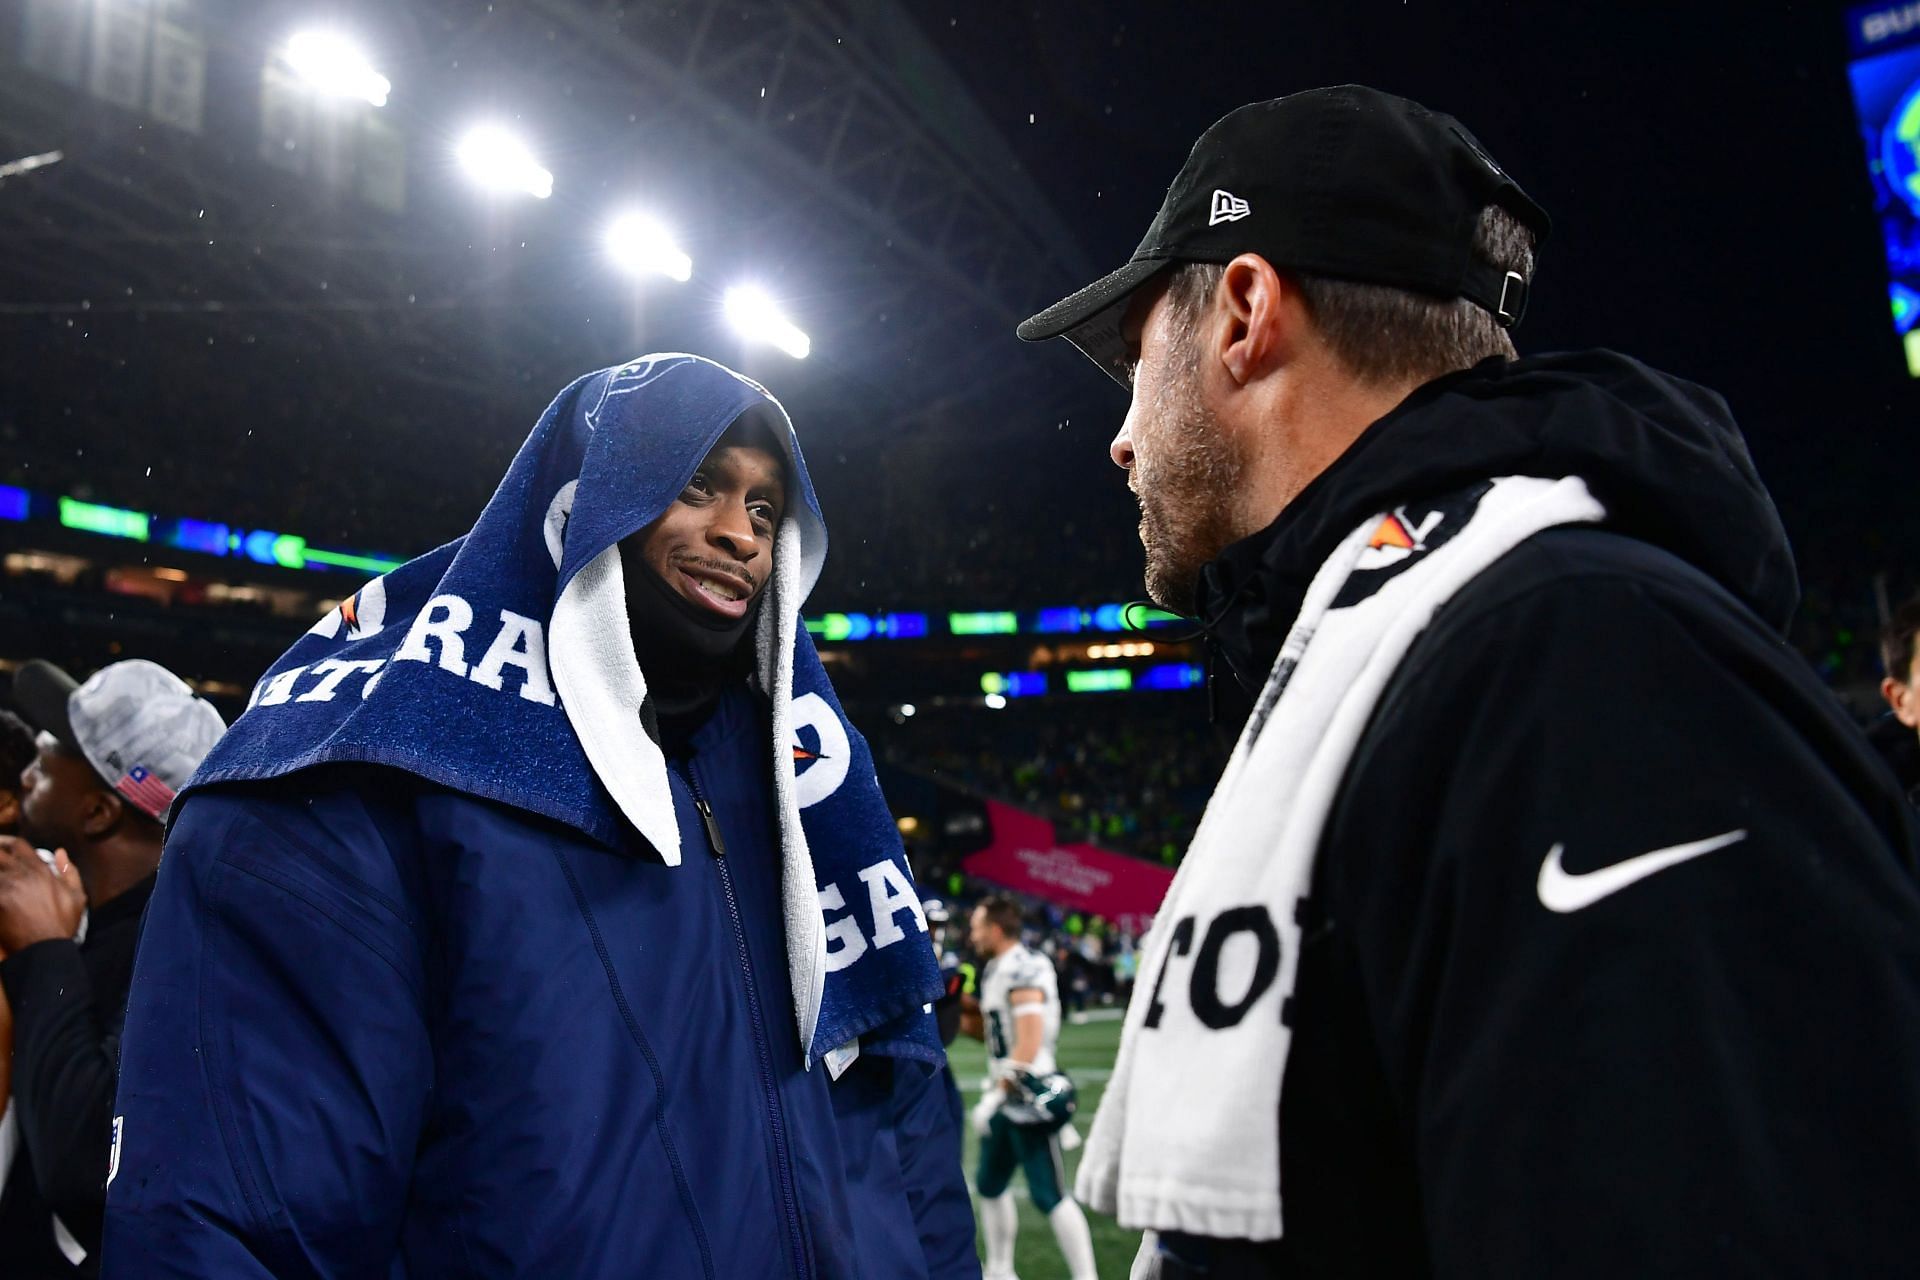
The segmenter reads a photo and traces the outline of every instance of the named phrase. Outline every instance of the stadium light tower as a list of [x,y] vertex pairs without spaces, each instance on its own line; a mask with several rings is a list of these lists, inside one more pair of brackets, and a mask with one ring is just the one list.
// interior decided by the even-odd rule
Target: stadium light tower
[[538,163],[529,147],[522,139],[500,126],[488,124],[474,127],[463,136],[455,150],[456,158],[472,179],[489,190],[527,194],[540,199],[549,198],[553,188],[553,174]]
[[293,35],[281,51],[282,60],[302,79],[319,91],[330,96],[362,100],[375,107],[385,106],[391,89],[391,81],[376,71],[366,53],[338,32],[309,28]]
[[637,277],[659,274],[680,282],[689,280],[692,273],[692,260],[676,243],[669,231],[655,219],[639,212],[626,212],[617,216],[608,224],[604,237],[605,250],[615,266],[627,274]]
[[729,288],[724,297],[724,310],[730,322],[742,336],[773,345],[795,359],[804,359],[809,355],[811,345],[809,337],[786,317],[775,302],[760,288],[748,285]]

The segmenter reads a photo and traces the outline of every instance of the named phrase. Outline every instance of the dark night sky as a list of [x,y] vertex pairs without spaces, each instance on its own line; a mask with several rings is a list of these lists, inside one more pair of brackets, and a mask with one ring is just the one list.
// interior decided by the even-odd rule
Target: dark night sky
[[[1126,260],[1196,134],[1235,105],[1318,85],[1359,80],[1458,115],[1556,219],[1521,350],[1612,346],[1719,389],[1728,397],[1804,551],[1862,506],[1885,515],[1870,531],[1910,547],[1917,513],[1908,467],[1918,404],[1889,321],[1877,223],[1847,88],[1844,11],[1839,5],[1446,4],[1369,0],[1335,4],[1163,4],[1053,0],[1041,5],[966,7],[916,2],[911,8],[1103,269]],[[1106,429],[1125,407],[1089,383],[1089,413]],[[1072,355],[1046,348],[1017,358],[1058,362]],[[1857,514],[1837,554],[1861,542]]]

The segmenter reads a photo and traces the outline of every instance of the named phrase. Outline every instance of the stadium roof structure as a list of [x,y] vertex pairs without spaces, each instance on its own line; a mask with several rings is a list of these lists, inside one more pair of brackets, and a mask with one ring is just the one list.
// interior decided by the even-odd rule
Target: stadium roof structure
[[[650,348],[684,347],[743,362],[783,395],[850,408],[896,432],[917,414],[971,401],[1020,376],[1008,332],[1018,319],[1090,273],[1071,236],[964,87],[894,0],[682,0],[622,4],[572,0],[427,0],[346,8],[344,20],[394,86],[384,107],[319,99],[276,54],[313,11],[305,4],[230,0],[26,0],[0,39],[0,259],[0,332],[133,322],[228,348],[237,343],[301,353],[303,367],[371,388],[403,384],[485,405],[514,390],[548,392],[576,372]],[[555,175],[552,200],[489,200],[462,183],[451,157],[455,133],[476,119],[500,119],[525,132]],[[604,222],[636,200],[675,226],[695,261],[693,283],[637,286],[608,269],[598,246]],[[779,295],[813,336],[814,357],[803,366],[730,351],[718,321],[720,288],[745,278]],[[6,162],[54,153],[59,159],[7,174]],[[80,343],[63,342],[61,358],[85,359]]]

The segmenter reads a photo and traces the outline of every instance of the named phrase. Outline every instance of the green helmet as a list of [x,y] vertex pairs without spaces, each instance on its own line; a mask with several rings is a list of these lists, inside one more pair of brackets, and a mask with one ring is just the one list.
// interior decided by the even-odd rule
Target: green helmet
[[1063,1073],[1056,1071],[1042,1075],[1023,1071],[1016,1075],[1016,1091],[1003,1108],[1009,1120],[1024,1127],[1033,1127],[1049,1132],[1062,1128],[1073,1119],[1077,1110],[1077,1092],[1070,1078]]

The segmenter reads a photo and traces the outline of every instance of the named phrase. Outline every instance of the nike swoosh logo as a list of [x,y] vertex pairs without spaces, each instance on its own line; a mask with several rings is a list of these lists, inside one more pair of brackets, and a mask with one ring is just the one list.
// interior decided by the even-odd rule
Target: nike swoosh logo
[[1576,875],[1565,872],[1562,865],[1564,844],[1555,844],[1541,866],[1537,882],[1538,897],[1544,907],[1557,913],[1569,913],[1586,907],[1664,869],[1737,843],[1747,838],[1748,832],[1743,828],[1710,838],[1655,850],[1589,873]]

